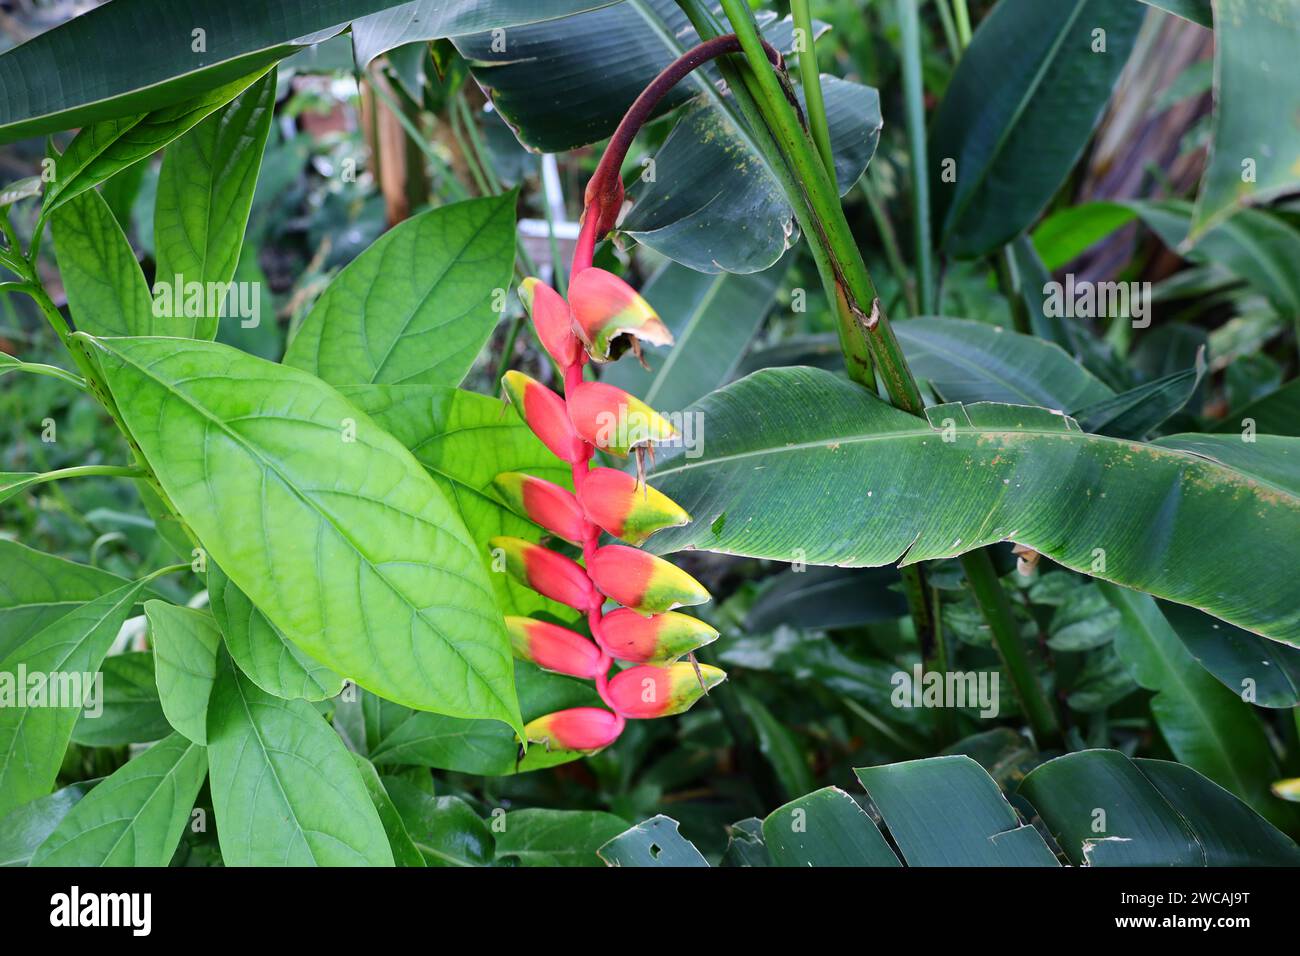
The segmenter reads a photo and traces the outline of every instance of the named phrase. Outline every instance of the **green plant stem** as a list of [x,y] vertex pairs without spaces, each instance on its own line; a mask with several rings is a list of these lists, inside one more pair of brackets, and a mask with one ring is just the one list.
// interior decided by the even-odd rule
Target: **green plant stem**
[[987,551],[980,549],[961,555],[960,561],[975,598],[980,607],[1024,715],[1034,735],[1036,744],[1040,749],[1060,740],[1060,730],[1056,715],[1035,674],[1014,619],[1009,599],[1003,589]]
[[930,205],[923,83],[921,73],[921,42],[917,0],[897,0],[897,11],[901,28],[902,64],[906,127],[911,158],[910,171],[912,183],[913,229],[913,243],[920,314],[929,315],[935,312],[934,293],[935,289],[930,214]]
[[961,45],[956,30],[953,14],[949,4],[949,0],[935,0],[935,3],[947,45],[954,63],[960,58]]
[[810,129],[826,170],[832,178],[835,172],[834,157],[826,114],[815,46],[815,36],[809,0],[792,0],[791,7],[795,28],[802,33],[806,47],[799,55],[799,65]]
[[869,167],[860,184],[874,223],[880,236],[890,269],[900,290],[906,301],[909,314],[914,316],[919,314],[915,285],[903,259],[897,234],[889,218],[883,201],[878,192]]
[[87,384],[82,378],[66,370],[56,366],[38,363],[31,363],[19,361],[16,365],[11,366],[8,370],[37,374],[59,379],[68,383],[83,391],[87,391]]
[[490,158],[480,135],[470,107],[463,96],[457,95],[455,99],[456,108],[460,114],[460,120],[486,179],[493,194],[499,194],[503,191],[503,187],[491,163]]
[[967,4],[967,0],[953,0],[958,38],[960,45],[963,50],[970,45],[972,37],[972,28]]
[[469,198],[469,192],[460,181],[451,167],[426,141],[423,135],[401,108],[399,103],[378,82],[370,82],[369,86],[372,91],[389,109],[407,134],[435,167],[451,192],[454,201]]
[[[933,657],[934,669],[945,676],[949,671],[949,659],[947,645],[942,626],[941,592],[937,589],[931,589],[931,619],[934,636],[934,652]],[[941,746],[945,746],[957,740],[957,729],[956,714],[951,707],[938,708],[938,726],[939,742]]]
[[99,476],[137,478],[146,476],[144,469],[134,466],[88,465],[70,467],[46,472],[34,477],[29,484],[34,485],[57,481],[68,478]]
[[1013,321],[1013,326],[1017,332],[1028,335],[1033,334],[1027,302],[1017,286],[1015,277],[1011,245],[1004,245],[996,255],[995,264],[1000,290],[1009,305]]
[[791,168],[798,188],[805,192],[811,215],[804,232],[817,235],[826,246],[826,264],[832,271],[832,280],[856,326],[865,334],[867,346],[893,404],[917,416],[923,412],[923,399],[883,310],[879,298],[843,212],[837,189],[817,156],[774,72],[769,68],[752,12],[744,0],[722,0],[723,8],[742,45],[750,68],[744,75],[751,84],[764,121],[773,132]]

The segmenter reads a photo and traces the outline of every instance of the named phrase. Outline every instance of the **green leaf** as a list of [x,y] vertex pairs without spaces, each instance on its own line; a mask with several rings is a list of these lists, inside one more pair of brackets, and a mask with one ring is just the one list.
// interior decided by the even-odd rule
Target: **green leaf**
[[[660,70],[700,39],[674,0],[629,0],[587,13],[511,30],[504,50],[490,32],[453,38],[477,79],[522,144],[537,152],[561,152],[594,143],[612,134],[628,107]],[[643,244],[698,271],[754,273],[773,265],[798,237],[791,210],[766,162],[747,134],[738,109],[713,66],[705,66],[661,99],[656,117],[689,103],[680,121],[654,156],[653,182],[637,181],[629,191],[633,204],[620,228]],[[839,186],[844,193],[860,178],[875,149],[880,126],[878,94],[872,89],[833,77],[822,78]],[[775,48],[789,53],[793,42],[792,20],[758,11],[764,36]]]
[[[515,774],[518,770],[519,745],[515,735],[506,727],[496,722],[468,720],[406,710],[380,701],[381,709],[389,719],[382,727],[376,725],[374,738],[370,742],[370,758],[378,766],[414,765],[466,773],[495,776]],[[542,671],[528,663],[516,662],[515,679],[525,722],[570,707],[601,705],[592,683]],[[558,753],[549,766],[578,759],[572,756],[560,757]],[[367,735],[371,732],[373,720],[367,717]]]
[[1194,367],[1159,378],[1113,397],[1080,408],[1072,413],[1084,431],[1120,438],[1141,439],[1155,431],[1170,418],[1184,409],[1198,391],[1207,367],[1203,348],[1200,348]]
[[1196,662],[1151,597],[1103,582],[1097,585],[1120,613],[1123,622],[1114,639],[1115,650],[1140,685],[1157,693],[1151,701],[1151,710],[1159,730],[1177,759],[1235,794],[1276,826],[1288,827],[1300,820],[1292,808],[1272,795],[1268,784],[1280,774],[1264,729],[1256,715],[1238,694],[1224,687]]
[[849,794],[835,787],[827,787],[785,804],[767,816],[763,822],[763,833],[767,848],[775,866],[874,867],[897,867],[901,864],[869,816]]
[[1296,865],[1300,860],[1300,848],[1238,799],[1190,769],[1156,760],[1133,761],[1117,751],[1089,750],[1058,757],[1031,771],[1020,786],[1019,793],[1029,799],[1067,858],[1076,865],[1111,866],[1155,866]]
[[1053,272],[1070,263],[1100,241],[1133,221],[1137,213],[1133,206],[1116,202],[1094,201],[1062,208],[1045,217],[1032,233],[1032,245],[1040,256],[1047,271]]
[[1259,706],[1273,708],[1290,708],[1300,704],[1300,650],[1258,636],[1215,619],[1194,609],[1179,605],[1165,603],[1160,606],[1161,612],[1196,661],[1235,695]]
[[1300,46],[1300,10],[1295,3],[1260,3],[1255,0],[1214,0],[1215,65],[1213,142],[1197,198],[1191,241],[1199,242],[1211,228],[1247,205],[1256,205],[1296,189],[1300,183],[1300,85],[1283,79],[1293,73],[1295,52]]
[[531,808],[506,813],[496,837],[497,858],[514,857],[524,866],[598,867],[603,864],[596,851],[627,829],[627,822],[612,814],[594,811],[535,809]]
[[739,696],[743,707],[753,724],[760,751],[767,759],[786,794],[793,796],[808,792],[813,786],[813,777],[797,738],[776,716],[753,695],[741,692]]
[[71,737],[73,743],[93,747],[109,747],[160,740],[173,731],[163,711],[156,684],[153,652],[127,652],[107,657],[100,668],[103,678],[102,699],[96,708],[87,707],[78,718]]
[[318,661],[394,701],[455,716],[499,719],[520,730],[508,641],[479,550],[438,488],[401,445],[332,389],[307,373],[270,363],[219,344],[177,339],[97,339],[106,379],[130,431],[172,501],[219,566],[282,633]]
[[301,700],[285,701],[267,695],[241,675],[227,658],[219,670],[211,698],[207,728],[211,789],[223,861],[229,866],[394,865],[387,836],[355,762],[340,739],[309,703]]
[[319,700],[336,696],[343,688],[345,680],[327,667],[314,660],[285,637],[249,600],[216,565],[209,563],[207,575],[210,607],[225,639],[225,645],[240,670],[261,689],[279,698]]
[[782,624],[799,629],[822,629],[851,627],[882,620],[896,619],[907,614],[906,600],[894,586],[899,583],[899,575],[894,568],[854,569],[827,567],[808,567],[798,571],[791,569],[780,572],[764,581],[745,618],[745,627],[752,632],[768,631]]
[[377,56],[403,45],[470,33],[492,27],[502,28],[563,17],[610,4],[616,0],[459,0],[419,0],[393,5],[390,9],[361,18],[352,24],[352,38],[356,65],[361,71]]
[[77,804],[33,854],[31,866],[129,866],[162,867],[168,864],[182,835],[208,767],[205,750],[178,734],[173,734],[115,771]]
[[728,846],[719,865],[726,867],[732,866],[743,867],[769,867],[773,865],[764,842],[761,820],[751,817],[728,826]]
[[217,653],[221,643],[221,632],[212,615],[155,600],[144,603],[156,660],[157,687],[163,710],[172,726],[184,736],[201,745],[206,745],[206,720],[211,690],[216,673]]
[[[730,110],[734,109],[729,92],[719,105],[703,95],[686,112],[654,156],[654,181],[638,181],[629,196],[633,204],[618,229],[664,256],[700,272],[757,273],[772,267],[798,236],[796,220],[780,184]],[[828,75],[821,78],[839,192],[845,194],[861,177],[874,154],[883,122],[877,90]]]
[[494,329],[513,267],[516,194],[512,193],[438,207],[413,217],[387,232],[338,274],[317,302],[288,348],[285,363],[311,372],[338,386],[374,383],[458,385]]
[[414,844],[424,858],[426,865],[436,867],[458,866],[465,867],[486,865],[491,862],[494,850],[494,838],[487,826],[465,800],[452,796],[436,797],[399,778],[383,776],[382,781]]
[[[92,689],[83,682],[97,671],[146,582],[142,580],[128,583],[88,602],[58,618],[12,650],[0,663],[0,701],[0,818],[19,805],[51,791],[82,706],[81,698],[67,706],[51,706],[54,691],[64,695],[74,689],[73,675],[86,694]],[[39,707],[28,696],[20,707],[17,695],[20,688],[17,679],[20,666],[27,675],[48,675],[41,683],[47,689]],[[51,674],[62,675],[50,689],[48,678]]]
[[40,195],[43,187],[43,182],[40,176],[29,176],[0,188],[0,210],[22,200]]
[[1067,410],[1113,397],[1112,391],[1057,346],[1044,340],[977,321],[938,317],[911,319],[895,323],[894,328],[912,371],[920,378],[928,381],[945,401],[966,403],[992,401]]
[[55,179],[45,193],[41,214],[47,216],[61,205],[154,153],[185,133],[213,112],[223,106],[262,76],[265,70],[258,70],[194,97],[148,113],[106,120],[82,127],[55,164]]
[[630,829],[609,841],[597,850],[599,857],[611,866],[650,867],[708,867],[708,863],[696,847],[679,833],[677,821],[663,815],[659,815]]
[[22,805],[0,819],[0,867],[27,866],[35,850],[49,836],[68,813],[99,781],[91,780],[73,784]]
[[[1011,240],[1030,226],[1065,180],[1087,144],[1133,47],[1145,9],[1131,0],[1064,0],[1052,4],[1031,0],[1002,0],[981,22],[968,49],[963,54],[932,126],[929,150],[936,233],[946,252],[961,258],[977,257]],[[1105,52],[1094,52],[1096,30],[1104,30]],[[946,160],[955,161],[955,169],[945,182],[944,170]]]
[[104,570],[80,564],[24,546],[18,542],[0,538],[0,566],[6,570],[0,578],[0,659],[4,659],[16,648],[43,628],[80,606],[125,585],[126,580]]
[[[491,480],[502,472],[523,472],[572,488],[571,468],[548,451],[517,414],[503,408],[502,401],[469,391],[435,386],[371,386],[342,387],[343,395],[411,451],[459,513],[472,540],[485,545],[492,537],[504,535],[537,542],[544,536],[541,528],[502,505]],[[530,616],[542,611],[568,620],[574,617],[572,609],[545,598],[505,574],[488,574],[499,606],[505,614]]]
[[[222,287],[234,278],[274,108],[277,72],[273,69],[219,111],[213,113],[172,144],[165,153],[157,185],[154,220],[156,265],[154,286],[172,286],[167,334],[213,340],[217,332],[221,300],[229,301],[230,292],[210,296],[217,309],[208,309],[210,283]],[[193,283],[203,283],[202,308],[191,309],[186,287]]]
[[671,261],[662,265],[640,291],[674,336],[674,344],[668,349],[647,349],[644,354],[647,369],[632,361],[611,363],[600,379],[632,393],[657,410],[680,410],[730,379],[750,342],[767,317],[788,267],[789,261],[756,275],[704,274]]
[[[689,526],[661,531],[647,545],[660,555],[687,547],[788,561],[796,555],[809,563],[867,566],[949,557],[999,541],[1014,540],[1076,570],[1195,607],[1275,640],[1300,645],[1300,614],[1290,596],[1290,569],[1300,565],[1300,482],[1286,477],[1300,459],[1300,442],[1264,435],[1253,444],[1188,435],[1142,444],[1083,434],[1072,421],[1041,409],[983,403],[929,409],[932,424],[906,414],[827,372],[803,368],[763,370],[706,397],[695,406],[709,424],[702,456],[688,459],[676,448],[661,455],[651,481],[695,517]],[[827,501],[853,501],[854,507],[827,507]]]
[[406,867],[426,867],[424,856],[412,839],[398,811],[373,765],[364,757],[354,752],[353,756],[363,781],[387,834],[388,842],[393,854],[395,865]]
[[1300,312],[1300,277],[1293,265],[1300,257],[1300,232],[1281,217],[1262,210],[1246,209],[1210,228],[1196,239],[1196,245],[1189,250],[1183,249],[1192,227],[1192,210],[1188,203],[1175,200],[1132,204],[1147,226],[1152,229],[1169,248],[1179,250],[1195,263],[1213,264],[1245,280],[1262,293],[1286,316]]
[[130,244],[105,200],[94,190],[88,190],[60,206],[53,214],[51,222],[55,252],[74,324],[78,329],[96,335],[143,335],[164,331],[165,323],[155,319],[148,287]]
[[1207,429],[1214,432],[1234,432],[1243,434],[1248,424],[1259,433],[1300,437],[1300,379],[1295,379],[1275,391],[1232,412],[1221,421]]
[[854,770],[885,822],[907,866],[1058,866],[1056,858],[1033,826],[1023,824],[988,773],[975,761],[964,755],[950,755]]

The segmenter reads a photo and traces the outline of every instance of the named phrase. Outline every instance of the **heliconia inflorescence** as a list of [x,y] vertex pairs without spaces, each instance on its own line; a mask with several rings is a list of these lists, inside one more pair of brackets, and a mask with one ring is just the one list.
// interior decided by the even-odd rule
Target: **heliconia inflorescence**
[[[671,345],[672,335],[648,303],[619,277],[590,265],[591,235],[576,253],[568,300],[535,278],[524,279],[520,292],[542,346],[564,371],[565,397],[516,370],[505,373],[504,395],[551,452],[571,465],[573,490],[516,471],[500,474],[492,481],[497,497],[511,509],[556,537],[582,547],[582,563],[518,538],[496,537],[489,543],[509,574],[535,591],[585,614],[590,636],[544,621],[521,617],[506,618],[515,656],[550,671],[593,681],[605,708],[577,707],[537,717],[524,727],[527,743],[540,745],[546,754],[592,753],[614,742],[628,720],[668,716],[685,711],[726,676],[719,668],[679,659],[716,639],[717,632],[704,622],[672,609],[706,602],[710,595],[694,578],[670,562],[635,548],[660,529],[688,524],[690,517],[677,503],[629,473],[590,465],[596,448],[622,458],[678,436],[672,423],[639,399],[611,385],[582,378],[587,361],[610,362],[629,350],[640,356],[641,344]],[[599,544],[602,531],[628,544]],[[615,660],[634,666],[609,676]],[[607,599],[622,605],[605,615]]]

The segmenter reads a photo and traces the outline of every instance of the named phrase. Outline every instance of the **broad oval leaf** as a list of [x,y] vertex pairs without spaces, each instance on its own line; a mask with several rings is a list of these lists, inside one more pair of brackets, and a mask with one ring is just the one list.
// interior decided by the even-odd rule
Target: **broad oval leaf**
[[343,688],[345,680],[327,667],[314,660],[285,637],[226,576],[215,564],[209,562],[207,579],[210,606],[224,638],[225,646],[242,672],[259,687],[274,696],[288,699],[299,698],[318,700],[336,696]]
[[[548,451],[516,413],[503,408],[501,400],[465,390],[433,386],[401,386],[375,385],[341,388],[343,395],[410,450],[458,511],[473,541],[486,544],[492,537],[506,535],[539,542],[544,531],[503,504],[491,483],[502,472],[524,472],[571,488],[571,468]],[[570,619],[575,612],[516,582],[510,575],[493,573],[489,577],[503,614],[530,616],[540,611]]]
[[145,651],[115,654],[106,658],[101,665],[102,687],[98,700],[89,701],[78,718],[71,737],[74,743],[94,747],[112,747],[156,741],[168,736],[173,729],[163,711],[156,684],[154,653]]
[[221,641],[221,633],[211,614],[155,600],[144,603],[154,649],[157,686],[163,710],[172,726],[187,738],[201,745],[206,744],[206,720],[212,684],[216,673],[217,656]]
[[80,606],[127,584],[126,580],[112,573],[30,548],[15,541],[0,538],[0,566],[6,570],[0,578],[0,660],[6,657],[18,646],[49,624]]
[[928,381],[944,401],[965,403],[988,401],[1039,406],[1068,411],[1113,397],[1114,393],[1055,344],[983,322],[952,318],[924,317],[896,322],[894,328],[908,363],[917,377]]
[[284,701],[264,693],[239,673],[226,657],[214,683],[208,719],[208,754],[212,796],[223,861],[228,866],[392,866],[393,858],[384,829],[353,758],[334,731],[307,701]]
[[[56,681],[52,689],[46,681],[46,693],[65,692],[79,686],[85,694],[92,689],[85,683],[98,669],[146,582],[142,580],[123,585],[59,617],[14,649],[0,663],[0,675],[17,675],[21,668],[28,674],[63,674],[69,679]],[[29,800],[45,795],[52,788],[82,706],[81,698],[72,703],[47,700],[17,700],[15,696],[20,688],[11,676],[3,689],[5,704],[0,707],[0,817]]]
[[485,865],[492,861],[494,850],[494,834],[466,801],[456,796],[435,796],[402,779],[384,776],[381,781],[399,815],[410,838],[423,857],[426,866],[435,867],[453,866],[464,867]]
[[[167,148],[158,179],[154,222],[156,259],[155,286],[172,286],[167,334],[214,339],[223,303],[232,293],[210,294],[210,283],[222,288],[234,278],[274,108],[277,72],[273,69],[217,112],[210,115]],[[193,310],[186,287],[195,282],[203,284],[202,307]]]
[[[1062,0],[1046,4],[1036,0],[1001,0],[982,21],[953,76],[932,127],[929,148],[936,234],[945,251],[962,258],[979,256],[1011,240],[1032,223],[1064,181],[1084,149],[1132,49],[1145,9],[1133,0]],[[1094,50],[1098,34],[1102,30],[1104,52]]]
[[208,770],[205,749],[179,734],[173,734],[122,766],[98,785],[68,813],[32,856],[31,866],[122,866],[165,867],[170,861],[189,819],[195,800]]
[[1245,695],[1250,702],[1265,708],[1292,708],[1300,703],[1300,650],[1262,638],[1250,632],[1234,627],[1192,608],[1173,604],[1162,604],[1161,611],[1187,649],[1201,666],[1238,697]]
[[627,822],[609,812],[528,808],[505,813],[503,828],[496,836],[496,857],[513,857],[525,866],[567,866],[592,867],[604,865],[596,851],[627,829]]
[[71,199],[149,156],[189,130],[213,112],[226,104],[266,72],[260,69],[195,97],[149,113],[104,121],[83,127],[55,163],[56,178],[44,194],[42,214],[47,215]]
[[96,339],[104,372],[125,422],[168,495],[210,555],[271,622],[312,657],[379,694],[410,706],[466,718],[495,718],[521,730],[508,640],[477,547],[446,498],[405,448],[332,389],[305,372],[270,363],[220,344],[168,338]]
[[986,403],[934,407],[926,422],[893,408],[830,373],[805,367],[763,370],[708,396],[695,406],[708,426],[701,457],[687,458],[678,448],[661,458],[651,480],[695,517],[689,526],[661,531],[647,545],[660,554],[688,547],[782,560],[803,559],[810,563],[868,566],[951,557],[998,541],[1015,540],[1075,570],[1189,605],[1275,640],[1300,645],[1300,617],[1289,581],[1300,560],[1300,484],[1292,477],[1300,459],[1300,441],[1262,435],[1254,445],[1189,435],[1144,445],[1084,434],[1073,421],[1044,409]]
[[73,321],[77,329],[96,335],[146,335],[166,329],[155,327],[151,298],[142,270],[126,237],[104,198],[96,190],[88,190],[58,208],[50,219],[55,252]]
[[501,196],[476,199],[439,207],[408,219],[379,238],[336,277],[316,304],[289,346],[284,363],[309,371],[337,386],[374,383],[458,385],[494,329],[499,315],[493,305],[509,284],[515,254],[514,192]]
[[76,783],[24,804],[0,819],[0,867],[27,866],[34,852],[54,830],[67,814],[99,781],[91,780]]

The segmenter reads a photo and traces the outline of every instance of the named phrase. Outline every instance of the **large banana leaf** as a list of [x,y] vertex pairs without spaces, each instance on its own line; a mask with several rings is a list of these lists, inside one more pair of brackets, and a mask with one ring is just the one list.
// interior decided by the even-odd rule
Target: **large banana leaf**
[[1121,614],[1122,624],[1116,629],[1113,646],[1140,686],[1155,692],[1150,707],[1159,729],[1177,759],[1227,789],[1275,825],[1290,829],[1297,823],[1295,809],[1271,794],[1267,785],[1280,774],[1262,723],[1239,693],[1225,688],[1192,657],[1151,597],[1101,582],[1100,590]]
[[[665,65],[700,39],[674,0],[624,0],[614,6],[509,31],[503,47],[492,34],[458,37],[454,40],[501,115],[526,147],[555,153],[593,143],[610,135],[634,99]],[[633,205],[621,227],[642,243],[698,271],[752,273],[771,267],[796,237],[793,214],[773,174],[745,131],[732,97],[722,88],[713,67],[707,67],[682,82],[660,102],[658,116],[695,99],[648,169],[628,190]],[[877,93],[859,84],[828,77],[823,79],[837,177],[842,193],[856,183],[874,152],[881,122]],[[793,39],[792,21],[759,13],[764,36],[774,47],[789,53]]]
[[[954,75],[933,124],[929,148],[936,234],[946,251],[963,258],[981,255],[1012,239],[1029,226],[1060,187],[1086,145],[1133,46],[1145,8],[1132,0],[1002,0],[980,24]],[[1101,30],[1105,52],[1093,49]],[[945,177],[945,163],[956,162],[951,176]]]
[[661,554],[689,547],[751,556],[855,567],[951,557],[1001,540],[1017,541],[1075,570],[1195,607],[1267,637],[1300,646],[1300,610],[1294,601],[1293,572],[1300,563],[1300,441],[1264,435],[1251,445],[1216,436],[1180,436],[1144,444],[1084,434],[1073,421],[1044,409],[987,403],[931,407],[928,422],[904,413],[825,371],[798,367],[760,371],[706,397],[695,406],[705,430],[701,457],[687,458],[680,448],[661,453],[653,482],[694,516],[692,524],[656,534],[648,546]]
[[1251,0],[1214,0],[1215,54],[1214,139],[1196,203],[1193,242],[1214,225],[1249,204],[1262,203],[1300,187],[1300,84],[1294,81],[1296,49],[1300,48],[1300,3]]
[[[987,771],[966,755],[943,756],[856,770],[882,821],[878,826],[860,805],[863,798],[831,786],[802,797],[775,810],[763,821],[742,821],[732,827],[732,847],[743,841],[743,852],[728,851],[722,865],[913,867],[936,866],[1056,866],[1059,851],[1075,865],[1297,865],[1300,848],[1239,800],[1187,767],[1155,760],[1132,761],[1118,751],[1098,750],[1071,754],[1046,763],[1030,773],[1019,786],[1060,846],[1055,849],[1014,810]],[[625,866],[708,865],[702,854],[678,832],[676,821],[660,815],[611,840],[598,852],[609,864]]]
[[983,322],[951,318],[927,317],[896,322],[895,329],[911,369],[919,378],[929,381],[945,401],[958,402],[992,401],[1043,406],[1066,412],[1114,397],[1114,393],[1055,344]]
[[516,25],[606,4],[612,0],[429,0],[413,4],[384,0],[279,0],[270,6],[262,0],[131,0],[103,5],[46,32],[0,56],[0,143],[163,108],[206,92],[236,78],[267,67],[313,43],[338,34],[359,17],[358,53],[371,57],[411,39],[428,39]]

